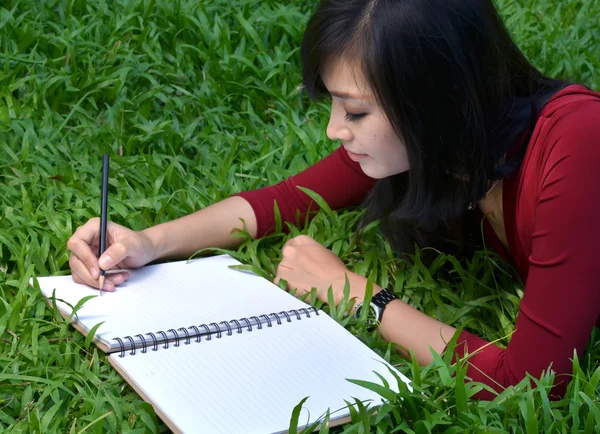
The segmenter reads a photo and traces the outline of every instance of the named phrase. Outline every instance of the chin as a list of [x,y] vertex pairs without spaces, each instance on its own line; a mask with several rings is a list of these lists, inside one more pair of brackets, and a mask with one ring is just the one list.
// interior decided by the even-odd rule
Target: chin
[[395,175],[408,171],[408,168],[400,170],[395,170],[388,168],[380,166],[376,166],[367,164],[361,164],[361,168],[364,174],[371,178],[376,179],[383,179]]

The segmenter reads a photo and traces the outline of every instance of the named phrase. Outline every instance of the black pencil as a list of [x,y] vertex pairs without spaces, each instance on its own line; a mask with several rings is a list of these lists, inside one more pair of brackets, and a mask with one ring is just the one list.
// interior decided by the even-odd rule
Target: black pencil
[[[99,257],[103,254],[106,248],[106,239],[107,217],[108,196],[109,162],[109,158],[108,154],[104,154],[103,157],[102,180],[100,224],[100,244]],[[100,269],[100,274],[99,283],[100,295],[102,296],[105,277],[105,270]]]

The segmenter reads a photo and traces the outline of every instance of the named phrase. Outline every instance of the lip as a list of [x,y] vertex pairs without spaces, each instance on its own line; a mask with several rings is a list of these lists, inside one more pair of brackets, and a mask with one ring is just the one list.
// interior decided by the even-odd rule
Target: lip
[[358,154],[350,151],[346,149],[346,151],[351,160],[355,161],[356,162],[364,159],[368,157],[368,155],[366,154]]

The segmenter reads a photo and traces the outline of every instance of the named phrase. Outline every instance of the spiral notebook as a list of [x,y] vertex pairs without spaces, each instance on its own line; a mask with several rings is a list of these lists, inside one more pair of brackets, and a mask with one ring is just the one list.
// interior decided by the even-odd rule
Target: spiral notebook
[[40,289],[50,302],[54,300],[63,316],[70,316],[75,305],[84,297],[91,296],[71,319],[74,326],[85,336],[97,325],[94,342],[109,355],[109,362],[143,399],[152,404],[159,417],[176,433],[273,433],[288,431],[293,408],[305,398],[298,423],[300,428],[321,420],[329,409],[331,426],[346,422],[350,413],[348,406],[355,398],[368,405],[377,406],[382,402],[380,395],[347,380],[354,379],[383,384],[385,380],[391,389],[399,390],[399,380],[408,384],[409,380],[325,313],[299,300],[267,280],[252,273],[230,267],[241,264],[226,254],[213,257],[153,265],[131,271],[131,278],[116,291],[99,296],[96,290],[74,283],[71,276],[38,277]]

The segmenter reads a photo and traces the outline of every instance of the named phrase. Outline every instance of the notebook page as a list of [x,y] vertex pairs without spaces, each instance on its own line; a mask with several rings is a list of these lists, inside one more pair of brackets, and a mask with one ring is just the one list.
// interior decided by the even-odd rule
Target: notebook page
[[[130,271],[131,277],[114,292],[105,292],[101,298],[97,290],[75,283],[70,276],[38,277],[40,287],[45,297],[50,297],[56,287],[56,297],[74,305],[83,297],[91,295],[97,296],[86,302],[78,312],[78,322],[86,332],[100,322],[105,321],[96,332],[96,338],[115,349],[119,346],[112,338],[129,336],[217,322],[292,309],[308,308],[309,306],[265,279],[246,271],[228,269],[229,265],[241,264],[226,254],[212,257],[153,265]],[[57,302],[58,308],[70,314],[71,310],[65,303]]]
[[[382,383],[372,371],[378,371],[397,392],[397,382],[389,372],[387,363],[351,334],[321,311],[319,315],[252,331],[186,345],[120,357],[114,352],[109,359],[148,401],[180,431],[187,434],[198,433],[267,433],[287,431],[293,409],[304,397],[311,396],[304,404],[299,422],[301,426],[316,420],[330,408],[332,412],[345,406],[344,399],[351,401],[353,397],[381,404],[379,395],[346,381],[346,377]],[[332,414],[331,419],[346,416],[348,411]],[[410,380],[398,373],[406,383]]]

